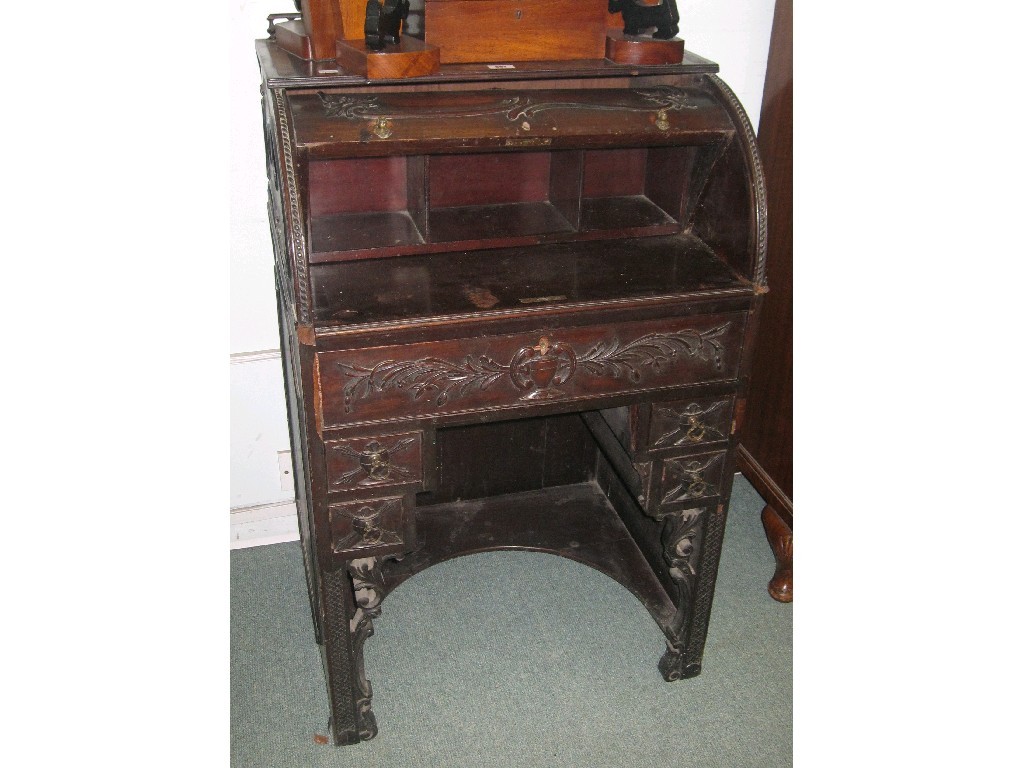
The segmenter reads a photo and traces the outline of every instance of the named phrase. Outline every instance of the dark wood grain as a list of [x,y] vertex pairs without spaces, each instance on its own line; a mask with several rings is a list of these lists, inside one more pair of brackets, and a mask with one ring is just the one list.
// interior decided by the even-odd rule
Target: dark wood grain
[[765,297],[761,318],[761,341],[753,357],[749,407],[742,442],[751,457],[790,502],[769,499],[783,516],[791,509],[793,490],[793,472],[792,389],[793,385],[792,162],[792,0],[777,0],[758,141],[764,161],[772,214],[769,220],[769,256],[768,279],[770,291]]
[[393,259],[316,265],[313,269],[313,287],[317,321],[325,325],[340,324],[348,325],[425,317],[546,307],[568,303],[618,302],[627,298],[636,302],[713,291],[749,291],[749,287],[703,243],[690,235],[563,243],[538,246],[447,252],[442,259],[432,254]]
[[443,208],[473,205],[544,201],[548,200],[551,175],[551,152],[518,152],[457,155],[439,155],[430,159],[430,205]]
[[645,146],[636,148],[607,150],[592,150],[584,153],[584,171],[582,195],[586,198],[620,197],[643,194],[645,189],[645,180],[648,150]]
[[545,418],[531,418],[446,428],[438,431],[438,463],[442,472],[435,491],[418,497],[419,505],[443,503],[584,482],[592,477],[595,449],[577,413]]
[[369,157],[352,159],[315,162],[309,165],[309,186],[310,214],[313,219],[337,213],[406,210],[408,206],[407,165],[413,161],[423,162],[423,158],[383,157]]
[[743,433],[739,467],[767,502],[765,526],[779,565],[769,590],[773,597],[784,602],[792,601],[793,455],[793,304],[792,158],[793,124],[792,0],[777,0],[759,128],[758,143],[764,160],[767,189],[772,208],[768,224],[768,280],[771,290],[764,298],[760,321],[761,339],[752,360],[749,408]]

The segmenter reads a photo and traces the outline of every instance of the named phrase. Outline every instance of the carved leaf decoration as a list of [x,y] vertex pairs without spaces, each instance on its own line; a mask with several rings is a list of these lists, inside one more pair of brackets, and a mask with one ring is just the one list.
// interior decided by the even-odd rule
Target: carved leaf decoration
[[646,366],[659,373],[683,354],[713,363],[714,367],[720,369],[722,365],[723,345],[717,339],[729,329],[728,323],[702,333],[695,330],[686,330],[670,334],[654,333],[647,334],[623,346],[617,339],[610,342],[600,342],[578,360],[592,373],[619,378],[625,375],[633,382],[640,382],[642,375],[642,369]]
[[387,450],[393,455],[399,453],[417,441],[418,437],[409,437],[398,441]]
[[584,100],[538,100],[530,95],[509,97],[496,96],[492,101],[470,108],[463,104],[433,104],[428,107],[389,108],[381,104],[377,96],[357,96],[317,92],[325,117],[346,120],[363,120],[385,117],[390,120],[415,119],[442,119],[457,116],[462,118],[501,115],[508,121],[514,123],[524,119],[532,119],[544,112],[554,110],[589,112],[645,113],[654,110],[680,111],[698,109],[699,105],[691,102],[690,98],[697,95],[672,86],[663,85],[635,91],[647,104],[637,105],[634,98],[619,99],[618,103],[592,102]]
[[317,93],[327,117],[347,119],[365,119],[379,114],[378,97],[355,97],[344,95],[329,95],[322,92]]
[[342,443],[342,444],[333,445],[332,450],[354,459],[358,459],[362,456],[361,452],[356,450],[347,444]]
[[670,568],[670,574],[679,586],[681,593],[681,605],[689,604],[691,598],[700,554],[700,535],[704,517],[704,509],[691,509],[673,513],[663,532],[663,555]]
[[331,484],[333,487],[345,485],[352,481],[356,476],[364,473],[363,467],[356,467],[355,469],[341,475]]
[[697,109],[698,105],[690,103],[688,93],[670,86],[660,86],[643,90],[639,88],[637,92],[643,97],[655,102],[657,106],[674,111],[685,109]]
[[435,404],[443,407],[451,397],[465,395],[475,391],[486,389],[508,372],[508,368],[485,356],[473,357],[467,356],[462,365],[434,357],[413,361],[384,361],[369,369],[339,362],[338,366],[345,375],[351,379],[343,389],[345,410],[351,411],[353,401],[367,396],[374,391],[381,392],[391,389],[408,389],[416,400],[429,393],[437,392]]
[[[485,390],[506,374],[514,378],[512,365],[503,365],[485,355],[466,357],[461,364],[434,357],[411,361],[384,360],[371,368],[340,362],[335,363],[349,380],[343,388],[344,410],[351,413],[355,401],[375,393],[393,389],[410,391],[416,400],[426,396],[434,397],[435,406],[444,406],[450,399]],[[657,374],[684,356],[712,362],[716,369],[721,369],[724,348],[719,339],[730,327],[729,322],[704,332],[690,329],[669,333],[649,333],[623,345],[618,339],[598,342],[587,354],[577,357],[566,344],[567,352],[591,374],[619,378],[626,377],[633,383],[641,382],[645,367]]]

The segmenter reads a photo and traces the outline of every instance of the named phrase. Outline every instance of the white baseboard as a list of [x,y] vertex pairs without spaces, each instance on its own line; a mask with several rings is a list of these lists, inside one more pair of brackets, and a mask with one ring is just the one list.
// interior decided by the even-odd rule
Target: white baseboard
[[237,549],[300,540],[296,508],[294,501],[277,503],[235,508],[231,509],[231,549]]

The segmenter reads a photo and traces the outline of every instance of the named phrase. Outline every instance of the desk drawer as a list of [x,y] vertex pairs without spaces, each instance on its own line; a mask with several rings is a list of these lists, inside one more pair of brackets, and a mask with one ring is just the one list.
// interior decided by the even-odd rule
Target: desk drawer
[[345,557],[367,557],[408,551],[410,543],[415,540],[412,515],[406,511],[409,505],[403,496],[392,496],[373,499],[333,503],[329,507],[329,532],[333,553]]
[[729,380],[737,376],[745,313],[721,314],[550,330],[541,328],[530,333],[451,340],[317,353],[316,369],[321,427],[330,428],[363,422],[513,408],[554,401],[575,402],[615,394],[646,391],[678,385]]
[[647,449],[652,451],[689,449],[711,444],[727,441],[731,433],[734,397],[730,395],[726,397],[657,403],[652,404]]
[[689,502],[721,495],[726,457],[726,451],[720,451],[714,453],[665,459],[661,468],[659,503],[661,507],[680,502]]
[[415,432],[329,440],[325,444],[328,490],[334,492],[415,485],[422,488],[422,432]]
[[724,485],[727,450],[675,457],[658,458],[634,465],[639,475],[640,483],[636,498],[646,513],[658,520],[663,520],[668,514],[695,503],[720,496]]

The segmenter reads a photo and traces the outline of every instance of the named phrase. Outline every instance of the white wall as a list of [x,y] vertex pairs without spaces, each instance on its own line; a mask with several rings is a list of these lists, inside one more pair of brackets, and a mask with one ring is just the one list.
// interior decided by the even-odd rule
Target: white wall
[[[289,448],[279,357],[267,353],[278,348],[271,245],[266,212],[266,183],[259,87],[259,73],[253,42],[265,36],[267,14],[293,11],[292,0],[241,0],[232,6],[230,53],[231,83],[231,159],[232,181],[231,224],[231,505],[234,510],[289,500],[293,495],[281,490],[278,452]],[[677,0],[681,17],[680,32],[687,49],[718,62],[722,76],[744,105],[756,130],[760,107],[775,0]]]

